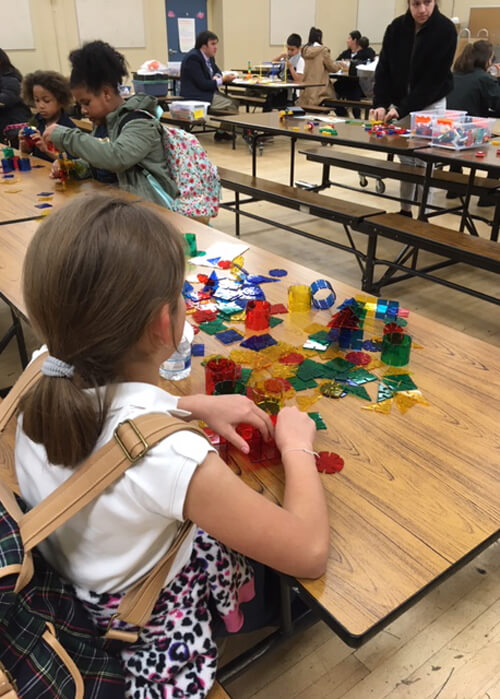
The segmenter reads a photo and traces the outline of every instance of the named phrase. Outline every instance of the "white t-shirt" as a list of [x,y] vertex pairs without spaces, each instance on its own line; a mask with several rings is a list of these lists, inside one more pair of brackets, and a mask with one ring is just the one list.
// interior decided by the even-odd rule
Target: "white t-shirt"
[[[79,587],[99,593],[122,591],[144,575],[167,551],[183,518],[183,508],[190,481],[197,467],[213,449],[203,437],[188,431],[180,431],[160,442],[138,463],[130,467],[120,479],[59,529],[40,546],[41,553],[63,577]],[[73,469],[47,463],[46,448],[32,441],[22,432],[22,414],[18,419],[15,454],[16,471],[23,499],[31,508],[45,498],[73,473]],[[176,410],[178,399],[152,384],[130,382],[118,384],[103,430],[96,445],[95,451],[112,439],[114,430],[122,420],[153,412],[188,415],[185,411]],[[193,532],[186,540],[178,553],[167,579],[172,579],[190,558],[195,530],[193,526]]]
[[305,67],[305,62],[300,52],[290,58],[289,61],[295,70],[299,74],[303,74]]

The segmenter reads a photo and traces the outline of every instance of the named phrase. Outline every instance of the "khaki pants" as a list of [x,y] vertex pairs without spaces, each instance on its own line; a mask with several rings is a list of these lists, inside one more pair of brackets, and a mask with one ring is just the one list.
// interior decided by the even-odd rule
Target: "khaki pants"
[[213,111],[217,111],[221,110],[237,114],[239,110],[239,107],[237,102],[229,97],[219,92],[215,92],[211,105],[208,110],[209,113],[213,113]]

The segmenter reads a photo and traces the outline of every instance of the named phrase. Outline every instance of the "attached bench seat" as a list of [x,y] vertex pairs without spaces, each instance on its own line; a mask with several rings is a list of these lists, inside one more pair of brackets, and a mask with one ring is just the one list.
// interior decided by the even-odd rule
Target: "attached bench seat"
[[370,217],[367,221],[360,224],[359,229],[367,233],[373,233],[447,258],[459,262],[464,262],[476,267],[500,274],[500,244],[483,238],[473,236],[429,223],[399,215],[399,214],[386,214]]
[[230,696],[223,688],[218,682],[215,682],[206,699],[231,699]]
[[[372,176],[410,182],[416,184],[423,185],[425,178],[424,169],[403,164],[395,161],[391,161],[339,151],[331,148],[321,147],[317,148],[298,151],[306,156],[308,160],[328,166],[335,166]],[[448,190],[453,190],[460,194],[465,194],[468,184],[469,176],[465,174],[434,169],[430,183],[431,187]],[[479,195],[494,191],[500,187],[500,181],[493,178],[476,176],[473,183],[472,194]]]
[[234,171],[220,166],[218,170],[222,186],[238,193],[248,195],[257,200],[263,200],[297,210],[306,212],[311,215],[336,221],[347,225],[351,225],[372,216],[383,213],[383,210],[350,202],[257,177]]

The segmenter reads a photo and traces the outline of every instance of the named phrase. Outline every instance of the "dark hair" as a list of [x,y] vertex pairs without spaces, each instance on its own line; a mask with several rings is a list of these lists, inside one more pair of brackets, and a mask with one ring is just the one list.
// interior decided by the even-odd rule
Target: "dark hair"
[[288,36],[286,44],[287,43],[288,46],[293,46],[297,48],[300,48],[302,44],[302,39],[300,35],[296,33],[293,33]]
[[308,43],[310,45],[317,43],[322,44],[322,40],[323,36],[322,32],[319,28],[313,27],[312,26],[309,32]]
[[457,58],[454,65],[454,71],[458,73],[465,74],[473,72],[477,67],[487,71],[488,63],[493,54],[493,45],[489,42],[485,40],[479,40],[471,44],[467,44],[460,55]]
[[201,49],[202,46],[207,45],[209,41],[218,41],[218,37],[213,31],[205,30],[198,34],[196,38],[195,49]]
[[34,87],[38,85],[44,88],[53,95],[64,110],[72,103],[72,97],[69,82],[64,76],[54,71],[39,71],[27,74],[24,78],[22,88],[22,95],[23,101],[31,106],[34,106]]
[[361,33],[358,31],[360,30],[354,30],[349,33],[350,37],[355,41],[359,43],[359,41],[361,38]]
[[124,56],[106,42],[98,40],[84,44],[81,48],[70,51],[69,58],[72,68],[70,79],[71,88],[85,86],[95,94],[99,93],[105,85],[112,86],[118,93],[118,87],[122,82],[123,78],[128,75],[127,63]]
[[14,67],[9,58],[7,54],[4,50],[0,48],[0,75],[6,75],[12,72],[19,81],[23,80],[22,79],[22,75],[18,69]]
[[136,346],[161,308],[167,303],[174,321],[184,280],[185,262],[183,238],[168,220],[146,206],[116,197],[100,194],[77,197],[42,222],[28,248],[23,267],[23,292],[31,323],[40,339],[46,342],[51,355],[74,366],[74,378],[53,378],[44,375],[22,401],[23,431],[33,441],[44,446],[50,463],[73,467],[89,456],[94,448],[105,421],[113,384],[122,380],[124,368],[144,351]]
[[370,42],[368,38],[366,36],[362,36],[358,41],[359,46],[363,49],[365,49],[369,47],[370,46]]

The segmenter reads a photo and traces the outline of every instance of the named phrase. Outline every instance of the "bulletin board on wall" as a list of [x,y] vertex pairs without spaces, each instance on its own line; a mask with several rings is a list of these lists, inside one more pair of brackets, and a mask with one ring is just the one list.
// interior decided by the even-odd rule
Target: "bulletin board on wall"
[[0,21],[0,47],[5,50],[23,50],[35,48],[29,0],[16,0],[16,2],[2,2]]
[[374,2],[374,0],[358,0],[357,29],[361,32],[362,36],[368,37],[371,44],[381,44],[387,27],[392,22],[396,15],[396,0],[384,0],[381,2]]
[[270,0],[270,45],[274,45],[283,47],[288,36],[292,33],[300,33],[305,44],[311,27],[315,26],[316,18],[316,0]]
[[105,41],[118,48],[143,48],[146,44],[143,0],[76,0],[76,6],[79,37],[81,43],[98,39]]
[[469,23],[468,27],[473,37],[478,36],[480,29],[488,29],[488,40],[495,46],[500,46],[500,6],[494,7],[471,7],[470,12]]

